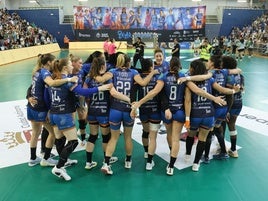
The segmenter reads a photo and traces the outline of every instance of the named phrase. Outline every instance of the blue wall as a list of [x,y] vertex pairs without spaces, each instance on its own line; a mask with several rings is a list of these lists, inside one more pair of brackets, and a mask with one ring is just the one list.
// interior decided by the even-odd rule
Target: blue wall
[[265,10],[255,10],[249,9],[251,10],[239,9],[225,9],[223,12],[223,20],[221,28],[219,34],[219,36],[227,36],[230,34],[233,27],[237,27],[241,28],[248,25],[251,25],[253,21],[254,20],[258,17],[265,13]]
[[63,41],[64,35],[67,35],[71,41],[74,40],[74,35],[72,25],[69,24],[65,25],[60,25],[59,22],[59,10],[57,9],[42,9],[38,10],[9,10],[9,13],[15,12],[18,13],[21,18],[24,19],[30,23],[34,23],[36,26],[46,30],[55,37],[56,37],[58,43],[59,43],[60,47],[63,47]]

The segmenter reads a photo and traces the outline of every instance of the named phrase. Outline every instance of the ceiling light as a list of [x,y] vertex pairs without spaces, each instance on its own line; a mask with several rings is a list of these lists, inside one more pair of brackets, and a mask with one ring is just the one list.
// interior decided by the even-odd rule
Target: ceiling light
[[38,3],[34,0],[30,0],[29,3]]
[[248,1],[246,0],[237,0],[238,3],[246,3]]
[[201,0],[191,0],[194,2],[199,2],[203,0]]
[[89,0],[77,0],[80,2],[87,2]]
[[145,0],[133,0],[136,2],[143,2]]

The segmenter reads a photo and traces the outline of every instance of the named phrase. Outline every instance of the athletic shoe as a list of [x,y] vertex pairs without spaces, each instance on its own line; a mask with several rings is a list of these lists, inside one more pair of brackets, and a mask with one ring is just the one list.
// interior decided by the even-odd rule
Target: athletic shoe
[[65,167],[58,168],[55,166],[52,170],[52,174],[53,174],[58,177],[61,178],[62,178],[67,181],[71,180],[71,177],[69,176],[64,168]]
[[102,165],[101,170],[104,174],[108,175],[112,175],[113,173],[113,172],[110,165],[107,165],[107,163],[103,163],[103,167]]
[[40,165],[44,167],[47,166],[55,166],[58,162],[58,160],[55,160],[51,158],[49,158],[46,160],[43,158],[40,163]]
[[155,165],[154,161],[150,162],[152,163],[148,163],[147,161],[146,166],[146,170],[151,171],[152,169]]
[[186,163],[190,163],[191,157],[191,155],[189,155],[185,154],[184,159],[184,160]]
[[172,176],[174,173],[174,168],[169,167],[169,164],[166,169],[166,174]]
[[109,161],[110,164],[114,163],[118,161],[118,157],[116,157],[112,156]]
[[32,160],[31,158],[29,162],[28,161],[28,166],[32,167],[33,166],[38,165],[36,164],[40,164],[41,160],[41,158],[37,157],[35,158],[37,159]]
[[204,157],[206,156],[202,155],[201,160],[203,163],[208,164],[210,163],[209,157]]
[[88,141],[84,140],[82,141],[81,142],[81,146],[84,146],[88,143],[86,142]]
[[148,157],[148,152],[144,152],[144,158],[147,159]]
[[125,168],[130,169],[132,165],[132,161],[125,161]]
[[86,169],[88,169],[89,170],[97,166],[97,162],[92,161],[90,164],[90,162],[86,162],[85,170]]
[[214,155],[213,154],[213,159],[218,160],[222,160],[230,158],[229,157],[227,153],[222,153]]
[[68,159],[64,166],[64,168],[77,164],[79,162],[76,160]]
[[237,158],[239,157],[237,150],[233,151],[230,149],[228,150],[228,154],[230,157]]
[[192,167],[192,171],[198,172],[199,170],[200,165],[196,163],[194,163]]

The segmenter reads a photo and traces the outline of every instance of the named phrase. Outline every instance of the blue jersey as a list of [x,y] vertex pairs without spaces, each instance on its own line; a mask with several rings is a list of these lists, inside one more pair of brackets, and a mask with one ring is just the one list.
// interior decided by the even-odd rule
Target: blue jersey
[[[73,86],[74,84],[69,82],[57,87],[50,87],[49,94],[50,92],[51,104],[50,113],[53,114],[65,114],[72,113],[76,111],[76,106],[75,108],[76,102],[76,97],[75,93],[70,90]],[[63,79],[67,77],[63,75],[62,77]]]
[[44,81],[48,76],[51,77],[51,75],[50,71],[44,68],[39,69],[41,70],[36,71],[32,79],[32,81],[31,96],[33,97],[37,100],[37,104],[33,107],[29,103],[28,106],[30,107],[34,110],[39,111],[47,111],[48,109],[44,99],[45,83]]
[[[112,83],[117,91],[129,97],[130,97],[130,95],[131,89],[134,83],[134,75],[135,77],[138,73],[137,70],[131,69],[125,69],[115,68],[117,69],[112,69],[108,72],[111,72],[113,75]],[[114,98],[112,98],[111,107],[112,108],[121,111],[125,112],[129,112],[131,110],[131,106],[127,103],[121,100]]]
[[[239,86],[244,87],[244,77],[242,75],[238,74],[234,75],[229,75],[227,79],[227,85],[232,85],[230,86],[237,85],[241,85]],[[233,109],[237,109],[242,108],[242,93],[240,92],[236,93],[235,93],[233,97],[233,103],[231,108]]]
[[[149,114],[161,111],[159,109],[159,100],[158,96],[155,96],[155,97],[151,99],[145,103],[141,105],[139,109],[141,114]],[[148,92],[152,90],[155,86],[159,76],[159,74],[155,75],[154,75],[150,81],[146,86],[140,86],[138,90],[138,100],[142,99],[142,98],[148,94]],[[141,77],[145,77],[149,74],[141,74]]]
[[165,73],[169,71],[169,62],[168,62],[164,60],[161,65],[156,65],[155,63],[154,68],[155,69],[157,70],[161,73]]
[[[177,78],[173,73],[167,72],[168,73],[162,74],[159,76],[159,80],[162,80],[164,83],[164,90],[166,95],[167,95],[169,102],[169,108],[173,113],[179,110],[184,110],[184,103],[185,85],[186,87],[185,83],[183,83],[179,85],[177,83]],[[179,72],[178,75],[178,77],[185,77],[185,75],[183,73]]]
[[127,19],[128,17],[126,13],[121,13],[120,16],[121,24],[125,26],[125,25],[129,24],[128,23]]
[[[220,86],[225,87],[226,87],[227,79],[229,72],[227,69],[216,69],[215,71],[215,69],[211,71],[213,75],[212,77],[216,80],[214,81],[217,82]],[[213,90],[212,93],[215,96],[224,96],[226,95],[222,94],[219,92],[215,90]],[[215,109],[216,108],[221,107],[223,106],[217,105],[219,104],[214,104]]]
[[[197,118],[210,117],[214,116],[214,109],[212,101],[204,97],[198,95],[192,92],[191,95],[191,118]],[[196,83],[197,86],[208,93],[212,94],[212,86],[215,81],[213,78],[210,78],[210,79],[203,81],[205,82],[200,82]]]
[[[88,107],[88,114],[94,116],[108,116],[109,112],[110,104],[110,95],[109,91],[99,91],[98,93],[94,93],[94,94],[90,96],[90,101]],[[88,78],[85,81],[86,85],[87,83],[88,88],[97,87],[101,86],[102,84],[95,81],[95,80]]]

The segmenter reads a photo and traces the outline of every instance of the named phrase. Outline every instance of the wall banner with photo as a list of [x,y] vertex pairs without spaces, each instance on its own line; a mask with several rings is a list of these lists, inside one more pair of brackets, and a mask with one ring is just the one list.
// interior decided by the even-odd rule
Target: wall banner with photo
[[139,35],[142,39],[149,40],[156,34],[158,35],[158,42],[169,42],[174,40],[174,38],[178,38],[180,42],[194,41],[194,38],[199,37],[205,37],[206,10],[206,6],[172,8],[146,7],[135,7],[131,8],[121,7],[96,7],[92,8],[84,6],[73,6],[74,18],[74,29],[77,42],[78,41],[103,41],[106,37],[114,38],[118,41],[122,40],[131,41],[135,32],[135,36]]

